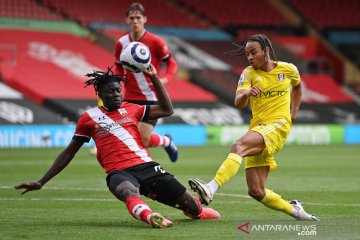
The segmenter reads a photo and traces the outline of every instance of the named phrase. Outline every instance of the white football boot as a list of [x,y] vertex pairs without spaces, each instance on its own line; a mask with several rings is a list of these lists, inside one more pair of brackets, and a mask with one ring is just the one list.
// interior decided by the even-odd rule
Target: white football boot
[[304,209],[300,201],[296,200],[291,200],[290,203],[293,207],[292,213],[291,214],[295,219],[300,220],[316,221],[320,221],[320,219],[316,216],[312,214],[307,213]]
[[212,200],[213,197],[209,186],[200,180],[198,179],[189,179],[188,181],[190,188],[198,194],[201,202],[202,204],[209,205]]

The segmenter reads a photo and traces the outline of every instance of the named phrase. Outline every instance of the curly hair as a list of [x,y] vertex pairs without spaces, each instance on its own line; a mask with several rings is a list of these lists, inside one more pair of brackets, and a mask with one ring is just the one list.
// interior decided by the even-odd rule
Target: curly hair
[[89,73],[84,76],[92,78],[86,81],[85,82],[85,87],[92,85],[93,85],[96,93],[97,95],[99,91],[100,87],[110,82],[126,82],[126,78],[124,77],[127,75],[114,74],[112,70],[112,67],[107,67],[107,71],[105,72],[100,71],[96,70],[93,70],[93,73]]
[[229,51],[223,52],[226,54],[230,54],[236,56],[241,56],[245,54],[245,49],[246,43],[251,42],[259,42],[261,46],[262,50],[264,50],[268,47],[270,51],[270,59],[276,61],[275,53],[273,49],[271,41],[268,38],[268,37],[262,34],[257,34],[250,36],[245,42],[243,45],[240,45],[236,43],[232,43],[237,49]]

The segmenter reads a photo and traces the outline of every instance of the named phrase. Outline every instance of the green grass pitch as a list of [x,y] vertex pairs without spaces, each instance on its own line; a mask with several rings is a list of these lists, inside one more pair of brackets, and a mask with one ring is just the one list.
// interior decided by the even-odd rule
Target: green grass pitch
[[[186,218],[180,211],[147,199],[153,211],[162,213],[174,222],[174,227],[167,229],[153,229],[148,225],[132,218],[123,203],[117,200],[107,191],[104,173],[94,157],[89,155],[87,149],[83,148],[65,170],[53,179],[41,190],[21,195],[19,190],[14,190],[13,186],[20,182],[38,180],[51,164],[61,149],[0,149],[0,239],[129,239],[134,240],[157,239],[197,239],[201,240],[226,239],[360,239],[360,145],[332,145],[330,146],[287,146],[276,156],[278,168],[269,175],[267,187],[275,191],[287,200],[300,199],[308,212],[316,213],[322,220],[318,223],[296,221],[283,213],[274,211],[247,197],[247,191],[243,166],[235,177],[219,190],[210,206],[218,210],[223,215],[220,220],[197,221]],[[151,149],[152,157],[162,164],[163,168],[172,173],[187,187],[187,179],[197,177],[206,181],[211,179],[227,154],[230,147],[207,146],[203,147],[180,147],[180,158],[177,163],[171,163],[162,149]],[[248,223],[249,235],[237,228],[242,225]],[[255,226],[264,228],[253,230]],[[307,230],[301,233],[298,228]]]

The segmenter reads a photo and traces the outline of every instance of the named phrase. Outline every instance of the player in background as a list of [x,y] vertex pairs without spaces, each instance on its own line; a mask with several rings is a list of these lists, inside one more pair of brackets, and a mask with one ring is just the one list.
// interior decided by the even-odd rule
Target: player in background
[[[164,40],[160,37],[150,32],[145,29],[145,24],[147,20],[144,7],[139,3],[133,3],[128,8],[126,12],[126,22],[129,26],[130,32],[118,39],[115,45],[115,55],[116,73],[124,74],[125,70],[121,66],[119,57],[122,49],[129,43],[133,41],[141,42],[147,46],[151,53],[151,63],[159,73],[162,63],[166,64],[166,75],[160,79],[162,84],[166,85],[176,72],[177,68],[177,64]],[[127,83],[123,86],[125,87],[124,96],[124,101],[135,103],[141,105],[154,105],[158,104],[158,98],[150,79],[142,73],[132,73],[128,71],[127,74]],[[147,147],[154,147],[163,146],[172,162],[178,161],[178,151],[176,146],[174,143],[170,134],[166,134],[163,136],[153,133],[153,130],[157,122],[155,119],[150,121],[141,121],[138,126],[142,137],[143,145]]]
[[171,101],[165,89],[159,79],[155,68],[151,65],[144,73],[150,78],[158,96],[159,105],[140,105],[123,102],[120,81],[124,80],[121,75],[113,74],[110,67],[106,72],[96,71],[86,76],[93,77],[86,82],[86,86],[93,85],[96,93],[103,102],[103,106],[90,109],[81,115],[76,127],[75,133],[70,143],[58,156],[50,168],[39,181],[24,183],[15,186],[15,189],[26,189],[23,193],[34,190],[39,190],[51,179],[59,173],[67,166],[84,143],[93,138],[98,150],[97,158],[99,163],[108,175],[106,179],[108,188],[115,197],[125,203],[129,212],[134,218],[150,224],[156,228],[170,227],[173,223],[158,213],[154,213],[146,202],[141,199],[140,194],[175,208],[182,210],[186,216],[195,219],[219,219],[221,214],[210,208],[203,208],[198,198],[191,195],[189,191],[169,173],[163,169],[159,164],[153,161],[147,149],[142,145],[140,133],[137,126],[138,121],[145,120],[152,120],[162,117],[170,116],[173,112]]
[[210,182],[206,183],[196,179],[189,179],[189,186],[198,193],[202,202],[208,205],[218,189],[231,179],[238,172],[241,162],[245,159],[245,166],[248,194],[253,198],[269,208],[283,212],[299,220],[307,220],[320,221],[317,217],[306,212],[298,200],[286,201],[278,194],[266,188],[266,182],[269,172],[277,167],[274,156],[278,151],[282,149],[289,134],[291,126],[296,118],[301,102],[302,93],[300,76],[297,67],[290,63],[277,61],[271,42],[265,35],[258,34],[250,37],[243,46],[236,45],[238,49],[228,52],[236,56],[240,56],[245,54],[250,64],[241,74],[236,91],[235,100],[235,106],[239,109],[246,107],[249,100],[252,112],[252,117],[249,130],[244,136],[234,142],[228,155],[217,171],[215,176]]

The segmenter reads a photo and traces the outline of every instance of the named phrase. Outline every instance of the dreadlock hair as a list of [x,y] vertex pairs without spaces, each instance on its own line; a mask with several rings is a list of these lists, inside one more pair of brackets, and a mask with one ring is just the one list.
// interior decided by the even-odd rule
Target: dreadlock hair
[[246,42],[242,45],[240,45],[236,43],[232,43],[237,49],[224,52],[225,54],[229,54],[235,56],[241,56],[245,54],[245,49],[246,43],[255,41],[260,43],[262,51],[263,50],[264,50],[268,47],[270,51],[269,53],[270,55],[270,59],[276,61],[275,53],[273,49],[271,41],[268,38],[268,37],[262,34],[256,34],[251,36],[245,41]]
[[112,70],[112,67],[107,67],[107,71],[105,72],[100,71],[96,70],[93,70],[93,73],[89,73],[84,76],[88,77],[92,77],[92,78],[86,81],[84,87],[86,87],[92,85],[93,85],[96,93],[98,95],[99,90],[103,85],[108,83],[111,82],[118,82],[120,83],[121,81],[125,83],[126,82],[126,78],[124,77],[127,75],[114,74]]

